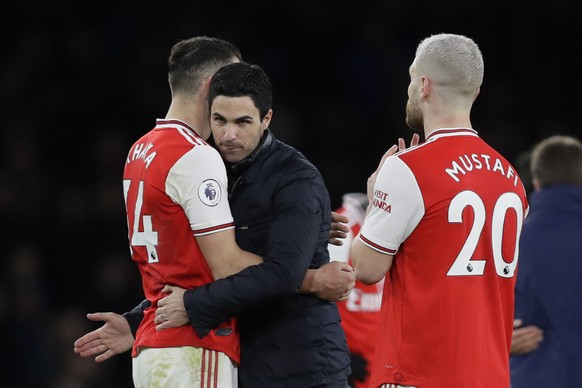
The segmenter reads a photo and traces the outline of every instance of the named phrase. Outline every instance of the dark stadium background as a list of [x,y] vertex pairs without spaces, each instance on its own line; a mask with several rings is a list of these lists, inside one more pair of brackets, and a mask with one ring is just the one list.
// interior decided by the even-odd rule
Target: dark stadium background
[[581,79],[579,9],[576,1],[497,1],[400,1],[365,2],[267,1],[232,2],[226,1],[201,2],[153,1],[131,2],[12,2],[1,5],[2,50],[0,60],[2,131],[0,175],[0,217],[3,253],[0,270],[0,327],[3,338],[0,387],[131,387],[130,357],[126,354],[101,365],[73,354],[73,340],[99,325],[86,321],[84,313],[98,311],[127,311],[143,298],[137,271],[129,256],[121,183],[124,158],[132,142],[153,126],[155,118],[164,116],[170,100],[166,77],[166,60],[170,48],[177,40],[197,35],[220,36],[238,45],[247,61],[261,65],[272,78],[275,115],[270,129],[280,138],[300,149],[323,173],[334,207],[339,206],[343,192],[365,190],[365,182],[385,150],[400,137],[411,138],[403,120],[409,67],[419,40],[433,33],[452,32],[474,37],[485,55],[485,81],[473,112],[473,124],[483,138],[515,162],[536,142],[553,133],[581,135],[579,123]]

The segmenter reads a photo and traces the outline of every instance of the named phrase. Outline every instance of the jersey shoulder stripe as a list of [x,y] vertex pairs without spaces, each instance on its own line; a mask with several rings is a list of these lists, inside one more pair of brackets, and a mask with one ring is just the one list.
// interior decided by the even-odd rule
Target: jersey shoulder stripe
[[230,229],[234,228],[234,222],[230,222],[230,223],[221,224],[206,228],[198,229],[193,230],[193,234],[196,236],[201,236],[217,232],[217,231]]
[[394,255],[397,253],[397,250],[387,248],[373,242],[368,239],[363,235],[360,232],[359,238],[367,245],[371,248],[377,251],[385,254]]

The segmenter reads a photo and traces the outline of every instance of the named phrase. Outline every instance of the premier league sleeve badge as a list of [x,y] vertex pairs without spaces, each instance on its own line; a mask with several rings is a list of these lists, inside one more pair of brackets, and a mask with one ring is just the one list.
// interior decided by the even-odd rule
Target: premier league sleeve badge
[[217,181],[213,179],[208,179],[203,181],[200,185],[198,189],[198,195],[202,203],[208,206],[212,207],[217,205],[220,201],[222,193],[221,187]]

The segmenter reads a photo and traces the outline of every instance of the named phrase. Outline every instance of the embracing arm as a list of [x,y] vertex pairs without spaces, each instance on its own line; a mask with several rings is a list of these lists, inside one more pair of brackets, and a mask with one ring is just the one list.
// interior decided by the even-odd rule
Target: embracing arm
[[[234,234],[233,230],[226,231],[196,238],[216,280],[221,279],[238,272],[251,265],[259,264],[263,261],[260,257],[240,249],[234,240]],[[355,274],[351,265],[339,262],[332,262],[315,269],[307,269],[298,291],[307,294],[313,294],[324,300],[333,301],[346,300],[355,283]],[[187,309],[192,310],[191,304],[196,302],[191,300],[194,290],[189,292],[185,289],[175,286],[166,285],[163,290],[168,296],[159,301],[155,321],[157,330],[161,330],[188,324],[190,320],[189,315],[194,315],[194,312],[187,313]],[[345,232],[350,229],[344,224],[349,221],[345,216],[332,212],[332,227],[330,231],[330,244],[333,235],[337,238],[345,238]]]
[[261,257],[241,249],[236,242],[234,228],[202,236],[197,236],[196,240],[210,268],[215,279],[221,279],[239,272],[249,266],[258,264],[262,262]]
[[[321,266],[321,267],[307,270],[298,291],[305,294],[313,294],[324,300],[335,302],[347,299],[355,284],[355,274],[352,266],[345,262],[332,261]],[[328,243],[328,248],[331,261],[331,248],[341,250],[350,249],[349,245],[349,241],[345,241],[348,237],[350,230],[348,224],[350,220],[346,215],[335,212],[331,212],[331,222]],[[344,246],[345,242],[349,246]]]
[[308,269],[299,289],[300,293],[314,294],[322,299],[334,302],[347,299],[355,284],[356,276],[353,268],[349,263],[334,261],[321,266],[316,269]]
[[[240,249],[236,243],[234,233],[234,228],[203,236],[195,237],[211,270],[215,279],[220,279],[238,272],[247,267],[262,262],[262,259],[258,256]],[[135,337],[135,335],[144,315],[144,310],[151,305],[150,301],[146,299],[131,310],[123,314],[131,330],[131,334]],[[171,293],[180,289],[179,287],[166,286],[162,292]],[[178,309],[174,309],[175,317],[179,315]],[[188,323],[180,319],[181,325]],[[157,314],[164,313],[163,309]],[[182,318],[185,318],[185,314],[182,314]],[[163,307],[164,303],[158,306]]]
[[312,181],[306,180],[296,180],[279,190],[274,197],[272,205],[277,214],[265,235],[264,262],[258,265],[251,266],[234,275],[186,292],[184,298],[190,322],[200,336],[206,335],[210,330],[233,316],[240,315],[275,299],[296,294],[306,272],[312,262],[321,234],[322,210],[321,187],[315,187]]
[[[239,272],[244,269],[262,262],[262,258],[249,252],[242,250],[236,243],[235,238],[234,229],[229,229],[218,232],[202,236],[197,236],[196,240],[215,279],[222,279]],[[159,330],[187,325],[189,321],[185,296],[186,289],[176,286],[166,285],[162,291],[168,295],[160,300],[157,306],[155,319],[156,329]]]

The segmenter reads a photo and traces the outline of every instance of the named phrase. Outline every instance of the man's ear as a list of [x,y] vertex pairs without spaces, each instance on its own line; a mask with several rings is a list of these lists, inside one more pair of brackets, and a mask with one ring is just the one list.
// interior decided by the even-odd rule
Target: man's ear
[[212,75],[210,76],[208,76],[204,82],[203,85],[205,93],[205,95],[208,95],[208,93],[210,85],[212,79]]
[[265,129],[269,127],[273,115],[273,111],[274,110],[270,109],[269,110],[265,116],[264,117],[261,123],[263,129]]
[[427,98],[431,91],[432,85],[431,81],[428,77],[422,76],[421,79],[421,83],[422,83],[420,91],[420,96],[421,100]]

